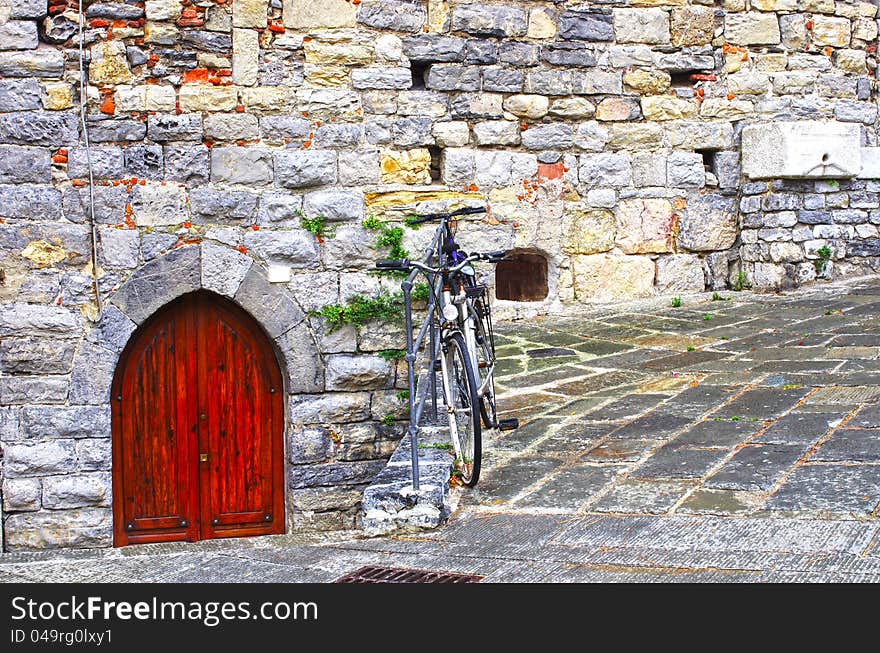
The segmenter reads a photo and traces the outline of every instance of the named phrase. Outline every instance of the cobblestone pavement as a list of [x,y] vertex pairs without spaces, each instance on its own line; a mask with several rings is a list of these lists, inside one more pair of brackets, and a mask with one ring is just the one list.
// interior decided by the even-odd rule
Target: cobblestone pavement
[[356,534],[302,535],[136,547],[110,551],[52,552],[0,555],[0,581],[329,581],[368,563],[476,573],[491,581],[880,581],[880,308],[880,280],[873,278],[776,296],[729,292],[688,297],[675,309],[665,299],[504,324],[499,329],[499,351],[504,357],[498,382],[500,412],[521,418],[522,428],[488,439],[484,475],[477,490],[462,491],[458,511],[443,529],[408,536],[365,539]]

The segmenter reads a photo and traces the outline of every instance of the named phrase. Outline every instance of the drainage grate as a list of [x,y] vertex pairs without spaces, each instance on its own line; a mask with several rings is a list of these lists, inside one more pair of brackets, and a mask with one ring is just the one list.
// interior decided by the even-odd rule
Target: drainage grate
[[463,583],[479,583],[483,577],[481,576],[449,572],[389,567],[383,566],[366,566],[336,580],[335,583],[358,583],[362,584],[385,583],[450,583],[454,584]]
[[576,352],[573,350],[565,348],[552,347],[550,348],[545,348],[529,350],[525,353],[531,358],[547,358],[554,357],[575,356]]

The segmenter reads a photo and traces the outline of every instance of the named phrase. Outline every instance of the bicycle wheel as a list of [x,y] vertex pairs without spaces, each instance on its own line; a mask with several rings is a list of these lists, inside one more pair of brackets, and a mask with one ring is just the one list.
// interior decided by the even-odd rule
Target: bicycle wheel
[[479,396],[479,408],[483,423],[486,428],[495,428],[497,424],[497,413],[494,383],[494,369],[495,361],[494,338],[489,322],[488,305],[478,299],[471,305],[470,310],[475,330],[475,334],[479,388],[483,388],[483,392]]
[[479,478],[481,462],[481,430],[476,381],[463,336],[459,333],[452,333],[444,342],[445,373],[443,381],[447,388],[447,394],[452,402],[449,424],[452,438],[456,444],[456,467],[462,481],[466,485],[472,487],[476,484]]

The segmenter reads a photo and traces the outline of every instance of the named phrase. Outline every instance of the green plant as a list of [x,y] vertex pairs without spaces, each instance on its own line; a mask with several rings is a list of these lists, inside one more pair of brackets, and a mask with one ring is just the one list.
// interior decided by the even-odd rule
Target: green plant
[[389,426],[393,424],[394,420],[394,418],[393,414],[389,413],[388,413],[380,420],[382,423]]
[[408,216],[404,219],[404,223],[411,229],[416,230],[421,226],[415,222],[419,219],[419,216],[413,215],[412,216]]
[[734,416],[730,418],[732,420],[730,421],[738,422],[736,421],[741,421],[742,418],[738,416]]
[[370,215],[362,221],[362,226],[366,229],[373,231],[376,231],[382,228],[383,223],[379,219],[372,215]]
[[824,245],[816,251],[818,258],[814,263],[816,272],[818,274],[822,274],[831,258],[833,252],[828,245]]
[[716,291],[714,291],[712,295],[711,301],[729,301],[732,299],[728,297],[723,297],[721,294]]
[[406,354],[406,350],[400,349],[386,349],[378,352],[378,355],[385,360],[389,362],[397,361],[403,359]]
[[827,180],[826,182],[828,186],[834,189],[839,189],[840,185],[839,186],[839,181],[835,180]]
[[706,321],[711,321],[713,318],[712,314],[709,313],[705,313],[703,316],[703,320]]
[[327,225],[327,219],[323,216],[317,216],[313,218],[308,218],[300,212],[300,224],[302,228],[316,236],[321,242],[325,238],[332,237],[334,230]]
[[397,392],[395,396],[399,402],[404,403],[409,400],[409,390],[404,389]]
[[687,349],[688,352],[691,352],[696,350],[696,347],[692,346],[688,346]]
[[751,285],[748,281],[745,273],[741,271],[738,274],[733,284],[732,289],[737,292],[741,292],[745,289],[750,289]]
[[349,324],[358,327],[371,320],[388,321],[403,317],[402,297],[400,293],[392,295],[383,290],[376,298],[369,298],[362,295],[353,295],[348,300],[348,304],[333,304],[325,306],[310,314],[323,317],[330,326],[329,333],[333,332],[345,325]]
[[414,301],[427,301],[430,295],[430,291],[429,287],[427,283],[422,282],[415,285],[411,292],[411,299]]
[[671,304],[673,308],[678,308],[682,306],[682,298],[677,296],[672,298]]

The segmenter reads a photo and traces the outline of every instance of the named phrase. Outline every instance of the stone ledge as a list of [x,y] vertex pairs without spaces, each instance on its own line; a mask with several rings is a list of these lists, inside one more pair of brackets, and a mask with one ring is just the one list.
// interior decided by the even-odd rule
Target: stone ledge
[[422,446],[419,451],[420,488],[419,492],[413,491],[411,469],[411,438],[408,433],[400,443],[386,466],[364,493],[362,503],[362,527],[366,535],[373,536],[384,535],[397,531],[410,531],[435,528],[447,520],[451,512],[449,479],[451,475],[452,459],[448,451],[430,446],[448,442],[448,430],[436,427],[422,427],[419,433],[419,441]]

